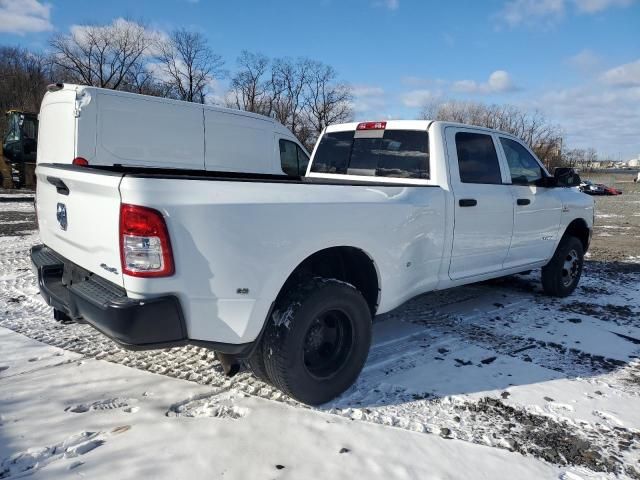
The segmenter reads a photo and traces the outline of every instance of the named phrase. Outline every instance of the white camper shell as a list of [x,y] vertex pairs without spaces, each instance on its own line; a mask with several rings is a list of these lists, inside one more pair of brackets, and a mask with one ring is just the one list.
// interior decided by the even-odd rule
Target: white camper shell
[[37,164],[71,164],[75,158],[83,158],[92,166],[110,166],[147,167],[244,173],[304,175],[308,161],[308,154],[289,130],[272,118],[243,111],[105,89],[67,84],[56,84],[49,87],[43,101],[40,113],[39,145]]

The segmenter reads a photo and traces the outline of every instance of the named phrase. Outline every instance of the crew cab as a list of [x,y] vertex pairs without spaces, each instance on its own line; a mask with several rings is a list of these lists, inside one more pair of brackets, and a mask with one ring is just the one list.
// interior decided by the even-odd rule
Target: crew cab
[[[111,149],[108,143],[89,154],[70,138],[74,130],[57,130],[63,119],[41,114],[38,160],[37,214],[42,244],[34,247],[31,254],[42,294],[58,318],[88,323],[126,348],[150,349],[194,343],[215,350],[229,375],[245,363],[255,375],[304,403],[321,404],[337,396],[354,382],[367,359],[374,316],[392,310],[416,295],[540,268],[545,293],[557,296],[570,295],[578,284],[593,225],[593,199],[574,188],[581,180],[571,169],[557,169],[552,177],[525,143],[509,134],[474,126],[427,120],[347,123],[328,127],[320,135],[304,176],[221,171],[193,167],[141,165],[126,158],[131,152],[157,149],[149,136],[137,149],[120,151],[117,164],[100,153]],[[44,99],[43,110],[59,92],[51,92]],[[67,142],[69,147],[57,148],[57,142]],[[80,155],[87,161],[71,163]]]

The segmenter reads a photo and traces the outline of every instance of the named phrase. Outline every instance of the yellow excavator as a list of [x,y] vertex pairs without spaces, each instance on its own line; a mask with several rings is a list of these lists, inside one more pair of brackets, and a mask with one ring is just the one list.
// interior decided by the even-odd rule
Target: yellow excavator
[[7,120],[7,129],[2,140],[2,158],[0,158],[0,186],[4,188],[35,187],[35,168],[37,148],[38,122],[38,114],[16,110],[10,110],[6,112]]

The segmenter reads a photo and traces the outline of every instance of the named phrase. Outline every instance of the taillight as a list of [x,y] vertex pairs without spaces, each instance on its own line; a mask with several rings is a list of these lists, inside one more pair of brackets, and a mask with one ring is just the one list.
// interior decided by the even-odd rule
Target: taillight
[[89,161],[82,157],[76,157],[72,162],[73,165],[80,166],[87,166],[89,165]]
[[120,210],[120,248],[122,272],[128,275],[138,277],[158,277],[169,276],[174,273],[174,265],[169,236],[164,218],[160,212],[154,209],[134,205],[122,204]]
[[384,130],[386,127],[386,123],[388,122],[383,121],[381,122],[366,122],[360,123],[358,124],[356,129],[359,130]]

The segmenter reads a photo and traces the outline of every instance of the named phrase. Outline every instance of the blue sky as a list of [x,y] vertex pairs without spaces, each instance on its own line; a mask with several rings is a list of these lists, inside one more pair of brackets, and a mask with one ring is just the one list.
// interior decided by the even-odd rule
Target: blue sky
[[[0,0],[0,43],[47,49],[47,39],[55,32],[67,32],[75,24],[109,22],[121,16],[143,21],[153,30],[167,31],[180,26],[206,33],[214,50],[223,56],[231,72],[242,48],[272,56],[307,56],[335,66],[341,78],[354,86],[357,119],[416,118],[423,103],[435,99],[463,99],[514,104],[527,109],[538,109],[565,129],[570,147],[595,147],[602,153],[624,159],[640,156],[640,0],[498,0],[442,2],[399,0],[234,1],[200,0],[113,0],[105,1],[59,0]],[[225,80],[218,84],[219,95],[225,90]]]

